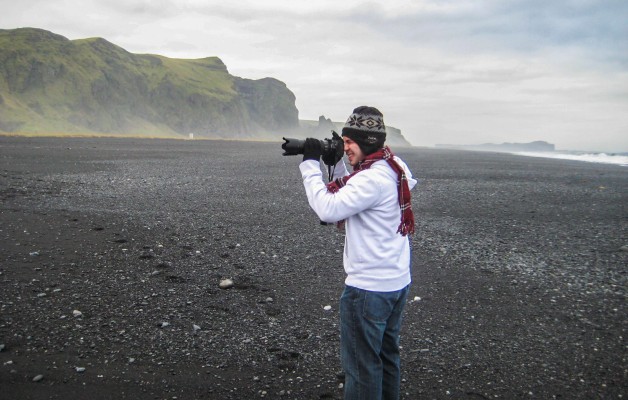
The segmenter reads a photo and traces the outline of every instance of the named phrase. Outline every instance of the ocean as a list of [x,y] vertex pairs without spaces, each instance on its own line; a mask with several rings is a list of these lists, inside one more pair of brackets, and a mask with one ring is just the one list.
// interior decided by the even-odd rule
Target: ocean
[[531,157],[552,158],[587,162],[611,164],[624,166],[628,166],[628,153],[617,153],[587,152],[565,151],[557,151],[555,152],[513,152],[512,154]]

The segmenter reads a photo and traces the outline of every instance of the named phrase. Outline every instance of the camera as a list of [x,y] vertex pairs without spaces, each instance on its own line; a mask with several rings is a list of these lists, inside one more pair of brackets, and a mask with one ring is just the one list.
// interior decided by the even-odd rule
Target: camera
[[[332,138],[320,140],[322,152],[321,158],[326,165],[333,166],[343,157],[344,145],[342,138],[334,131],[332,131]],[[281,147],[284,151],[283,155],[286,156],[298,155],[304,153],[304,148],[305,140],[302,139],[288,138],[283,137],[284,142]]]

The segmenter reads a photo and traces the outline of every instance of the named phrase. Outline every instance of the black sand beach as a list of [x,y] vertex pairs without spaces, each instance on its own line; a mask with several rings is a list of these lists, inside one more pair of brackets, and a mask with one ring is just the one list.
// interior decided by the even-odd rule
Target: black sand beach
[[[322,226],[308,206],[297,167],[300,157],[282,157],[279,143],[155,140],[18,138],[0,137],[0,399],[342,399],[338,346],[338,299],[343,286],[342,251],[344,236],[331,226]],[[402,334],[403,399],[618,399],[628,395],[626,282],[628,259],[628,168],[618,166],[515,156],[506,154],[419,149],[397,151],[421,181],[413,196],[418,231],[413,238],[413,282]],[[221,290],[219,284],[223,278],[233,279],[234,287]]]

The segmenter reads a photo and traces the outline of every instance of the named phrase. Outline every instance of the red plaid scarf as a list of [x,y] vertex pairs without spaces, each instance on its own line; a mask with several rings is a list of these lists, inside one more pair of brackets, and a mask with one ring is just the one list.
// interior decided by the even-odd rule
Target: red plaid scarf
[[[388,146],[385,147],[365,157],[354,169],[352,174],[339,178],[327,184],[327,188],[329,192],[334,193],[338,192],[340,188],[346,185],[347,181],[356,174],[363,170],[368,169],[377,161],[381,160],[385,160],[398,175],[398,199],[401,210],[401,222],[396,233],[400,233],[404,236],[414,233],[414,227],[415,223],[411,205],[411,196],[406,175],[404,169],[393,159],[394,155]],[[342,226],[344,221],[340,221],[339,226]]]

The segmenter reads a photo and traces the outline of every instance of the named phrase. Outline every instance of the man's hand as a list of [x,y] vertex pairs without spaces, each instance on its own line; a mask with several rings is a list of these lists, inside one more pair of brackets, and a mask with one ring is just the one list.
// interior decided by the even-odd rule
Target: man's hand
[[319,161],[322,154],[322,150],[321,141],[313,138],[306,138],[303,148],[303,161],[310,160]]

